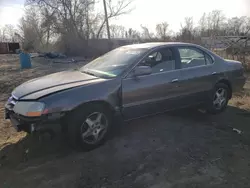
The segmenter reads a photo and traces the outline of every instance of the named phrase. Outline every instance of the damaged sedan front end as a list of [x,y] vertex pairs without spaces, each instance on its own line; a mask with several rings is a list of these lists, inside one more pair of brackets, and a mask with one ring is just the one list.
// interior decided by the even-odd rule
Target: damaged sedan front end
[[49,131],[53,130],[55,131],[59,129],[60,129],[60,120],[63,116],[65,114],[58,113],[52,114],[48,114],[48,109],[45,108],[45,103],[37,101],[26,101],[18,100],[18,98],[13,95],[10,96],[12,97],[10,97],[5,105],[5,119],[9,119],[11,122],[13,126],[18,132],[23,131],[28,132],[26,133],[31,133],[39,131]]

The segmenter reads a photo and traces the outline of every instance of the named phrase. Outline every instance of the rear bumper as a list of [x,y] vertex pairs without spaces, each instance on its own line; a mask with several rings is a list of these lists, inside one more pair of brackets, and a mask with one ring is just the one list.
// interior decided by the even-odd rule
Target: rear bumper
[[18,132],[23,131],[30,133],[42,131],[51,131],[56,132],[61,131],[61,121],[62,115],[60,114],[51,114],[44,116],[34,118],[26,117],[19,115],[15,113],[7,108],[5,108],[5,119],[10,120],[12,125]]
[[240,76],[242,77],[239,77],[233,80],[232,83],[232,91],[234,92],[238,92],[242,90],[246,82],[246,77],[244,76]]

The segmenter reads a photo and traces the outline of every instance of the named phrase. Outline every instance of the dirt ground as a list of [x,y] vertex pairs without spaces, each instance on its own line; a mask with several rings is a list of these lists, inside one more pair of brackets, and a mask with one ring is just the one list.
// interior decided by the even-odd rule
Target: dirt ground
[[[119,125],[115,135],[104,146],[89,152],[74,152],[60,135],[52,141],[45,137],[40,138],[16,132],[11,126],[9,122],[4,120],[4,104],[13,88],[23,82],[32,78],[67,69],[80,67],[84,63],[58,64],[53,64],[41,58],[33,58],[33,68],[29,70],[20,70],[17,56],[7,56],[1,55],[0,60],[0,180],[0,188],[58,188],[86,188],[90,187],[99,188],[107,188],[111,187],[118,188],[138,187],[161,188],[196,188],[200,187],[204,188],[213,187],[223,188],[234,187],[250,187],[250,111],[250,78],[245,87],[245,91],[237,95],[230,101],[230,105],[226,112],[216,116],[208,115],[195,110],[181,110],[133,121]],[[232,129],[236,128],[238,132]]]

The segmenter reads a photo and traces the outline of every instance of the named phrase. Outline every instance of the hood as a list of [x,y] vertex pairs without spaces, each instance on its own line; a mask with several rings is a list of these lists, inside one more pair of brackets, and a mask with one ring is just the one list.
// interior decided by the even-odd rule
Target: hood
[[18,99],[23,98],[29,95],[37,93],[43,93],[43,95],[47,95],[56,92],[63,90],[68,89],[79,86],[86,85],[93,83],[104,81],[105,79],[100,78],[96,77],[83,73],[79,71],[64,71],[33,79],[22,84],[13,90],[12,95],[14,96]]

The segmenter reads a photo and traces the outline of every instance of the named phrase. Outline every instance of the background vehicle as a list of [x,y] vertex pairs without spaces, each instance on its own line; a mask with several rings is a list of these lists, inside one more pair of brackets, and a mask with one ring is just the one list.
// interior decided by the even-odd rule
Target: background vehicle
[[98,146],[105,141],[110,131],[114,116],[119,116],[126,120],[128,120],[171,110],[190,106],[203,105],[209,113],[216,114],[222,112],[226,108],[228,101],[232,96],[232,92],[242,89],[245,82],[242,64],[236,61],[225,60],[206,49],[197,45],[182,43],[147,43],[120,47],[100,57],[89,63],[77,71],[69,71],[61,72],[35,79],[27,82],[17,87],[13,92],[6,105],[6,118],[11,120],[12,124],[16,129],[31,132],[48,129],[55,129],[57,123],[66,132],[69,137],[70,142],[74,145],[79,145],[91,149]]

